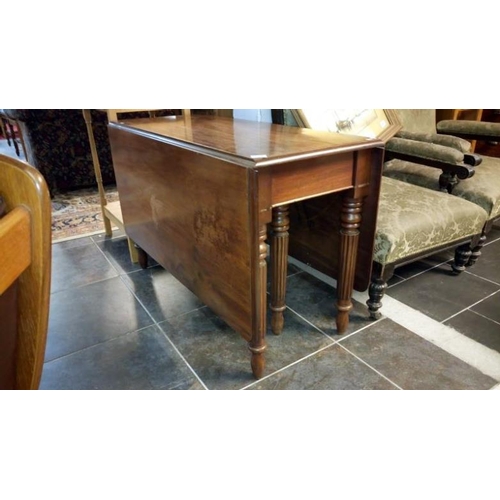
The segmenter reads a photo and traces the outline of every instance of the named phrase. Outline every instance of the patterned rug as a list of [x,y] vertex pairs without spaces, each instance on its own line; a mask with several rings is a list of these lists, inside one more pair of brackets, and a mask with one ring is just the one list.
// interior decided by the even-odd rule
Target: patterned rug
[[[52,241],[62,241],[102,233],[104,232],[104,225],[99,197],[97,188],[91,188],[55,195],[52,201]],[[106,188],[106,197],[108,202],[112,202],[118,200],[118,194],[115,186]]]

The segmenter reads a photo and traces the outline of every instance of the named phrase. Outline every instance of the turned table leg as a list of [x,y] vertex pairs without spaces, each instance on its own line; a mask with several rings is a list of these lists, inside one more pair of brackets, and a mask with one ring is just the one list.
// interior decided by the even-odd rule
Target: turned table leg
[[265,360],[264,353],[266,349],[265,335],[266,331],[266,300],[267,268],[266,260],[267,252],[267,247],[265,242],[267,234],[266,225],[260,225],[259,232],[259,256],[258,279],[259,287],[257,299],[257,313],[256,317],[258,322],[253,331],[252,338],[247,346],[251,352],[251,366],[254,376],[258,379],[262,378],[265,368]]
[[284,317],[283,313],[286,308],[285,302],[287,271],[287,264],[289,240],[289,205],[283,205],[272,210],[271,236],[270,249],[271,247],[271,299],[270,308],[272,312],[271,321],[271,326],[272,332],[276,335],[281,334],[284,324]]
[[349,314],[353,306],[351,301],[355,274],[355,270],[359,237],[359,229],[361,221],[361,215],[363,203],[361,199],[344,197],[342,201],[340,239],[339,272],[337,287],[337,316],[336,320],[337,330],[339,334],[343,334],[347,329],[349,321]]

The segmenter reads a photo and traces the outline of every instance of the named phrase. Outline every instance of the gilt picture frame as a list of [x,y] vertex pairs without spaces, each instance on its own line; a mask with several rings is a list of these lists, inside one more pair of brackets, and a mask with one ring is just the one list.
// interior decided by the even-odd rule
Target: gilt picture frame
[[385,109],[310,109],[295,109],[291,110],[293,116],[297,123],[300,127],[352,135],[357,135],[372,138],[377,138],[385,142],[394,136],[401,128],[401,124],[398,119],[396,114],[393,110]]

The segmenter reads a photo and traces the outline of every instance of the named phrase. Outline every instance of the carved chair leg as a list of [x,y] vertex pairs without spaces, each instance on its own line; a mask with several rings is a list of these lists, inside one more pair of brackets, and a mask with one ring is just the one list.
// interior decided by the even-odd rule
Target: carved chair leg
[[472,249],[471,251],[470,243],[467,243],[456,248],[455,253],[455,257],[454,261],[451,265],[453,274],[459,274],[464,271],[467,264],[472,254]]
[[471,255],[469,259],[466,264],[467,267],[473,266],[481,255],[481,250],[483,247],[486,240],[486,235],[483,233],[479,239],[479,240],[477,244],[472,250]]
[[381,315],[379,310],[382,306],[382,302],[381,302],[387,288],[387,284],[385,280],[381,278],[374,278],[371,282],[369,288],[369,300],[366,302],[369,310],[370,318],[375,320],[380,319]]

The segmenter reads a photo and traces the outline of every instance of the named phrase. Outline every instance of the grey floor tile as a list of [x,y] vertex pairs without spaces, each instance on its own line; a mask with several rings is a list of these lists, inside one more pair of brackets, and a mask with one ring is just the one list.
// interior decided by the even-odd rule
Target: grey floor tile
[[45,360],[51,360],[90,346],[139,329],[154,323],[150,317],[119,277],[117,277],[80,287],[55,293],[51,297],[48,334]]
[[[239,389],[255,381],[250,367],[250,356],[246,341],[208,308],[204,308],[172,319],[159,325],[176,346],[204,383],[210,389]],[[308,355],[327,345],[334,344],[331,339],[314,328],[289,311],[285,311],[285,326],[281,335],[275,336],[268,330],[266,338],[267,346],[266,355],[266,373],[271,373]]]
[[[342,338],[337,333],[335,320],[336,314],[336,290],[331,286],[318,279],[310,274],[304,272],[291,276],[287,281],[287,285],[286,302],[287,306],[313,324],[326,334],[330,335],[335,339]],[[350,320],[348,329],[345,335],[373,323],[369,318],[367,306],[353,300],[353,309],[350,314]]]
[[471,308],[471,310],[476,312],[500,324],[500,292],[498,292],[493,295],[482,301]]
[[40,388],[48,390],[61,389],[69,390],[74,389],[88,390],[95,389],[117,390],[176,389],[204,389],[201,384],[157,327],[153,326],[137,332],[130,333],[104,343],[99,344],[45,364]]
[[389,288],[386,294],[420,311],[434,319],[442,321],[482,299],[499,289],[498,285],[489,283],[482,279],[465,272],[455,276],[450,273],[448,265],[444,264]]
[[333,345],[300,362],[272,375],[249,387],[248,389],[285,390],[384,390],[392,390],[398,388],[337,344]]
[[389,319],[385,318],[369,328],[340,341],[340,344],[398,385],[404,389],[424,390],[435,389],[443,390],[460,389],[491,389],[497,382],[469,365]]
[[446,325],[450,326],[461,333],[474,340],[496,351],[500,352],[500,324],[482,316],[470,310],[467,310],[445,322]]
[[199,299],[167,271],[159,266],[154,267],[125,275],[122,277],[157,322],[163,321],[169,318],[203,307],[204,305]]
[[[304,271],[291,262],[287,262],[287,275],[288,277],[304,272]],[[269,255],[266,260],[267,262],[268,269],[267,276],[267,284],[268,290],[270,290],[271,278],[271,271],[270,266]]]
[[[119,274],[124,274],[141,270],[140,264],[131,262],[129,250],[128,240],[125,236],[119,238],[115,237],[111,238],[106,238],[94,239],[97,245],[110,261],[113,266]],[[158,265],[154,259],[150,258],[148,260],[148,267],[153,267]]]
[[52,246],[52,270],[51,293],[55,293],[61,291],[88,284],[117,276],[117,272],[91,240],[86,238],[85,241],[72,240],[67,242],[57,243]]
[[475,275],[480,276],[499,284],[500,286],[500,239],[488,245],[485,245],[481,251],[481,255],[475,264],[469,268],[467,268],[467,271]]
[[405,265],[395,269],[395,275],[405,279],[409,278],[437,266],[454,259],[455,250],[447,250],[434,254],[428,257]]
[[90,237],[80,237],[72,239],[63,241],[57,241],[53,243],[53,252],[58,252],[61,250],[67,250],[82,246],[89,245],[93,244],[93,239]]

